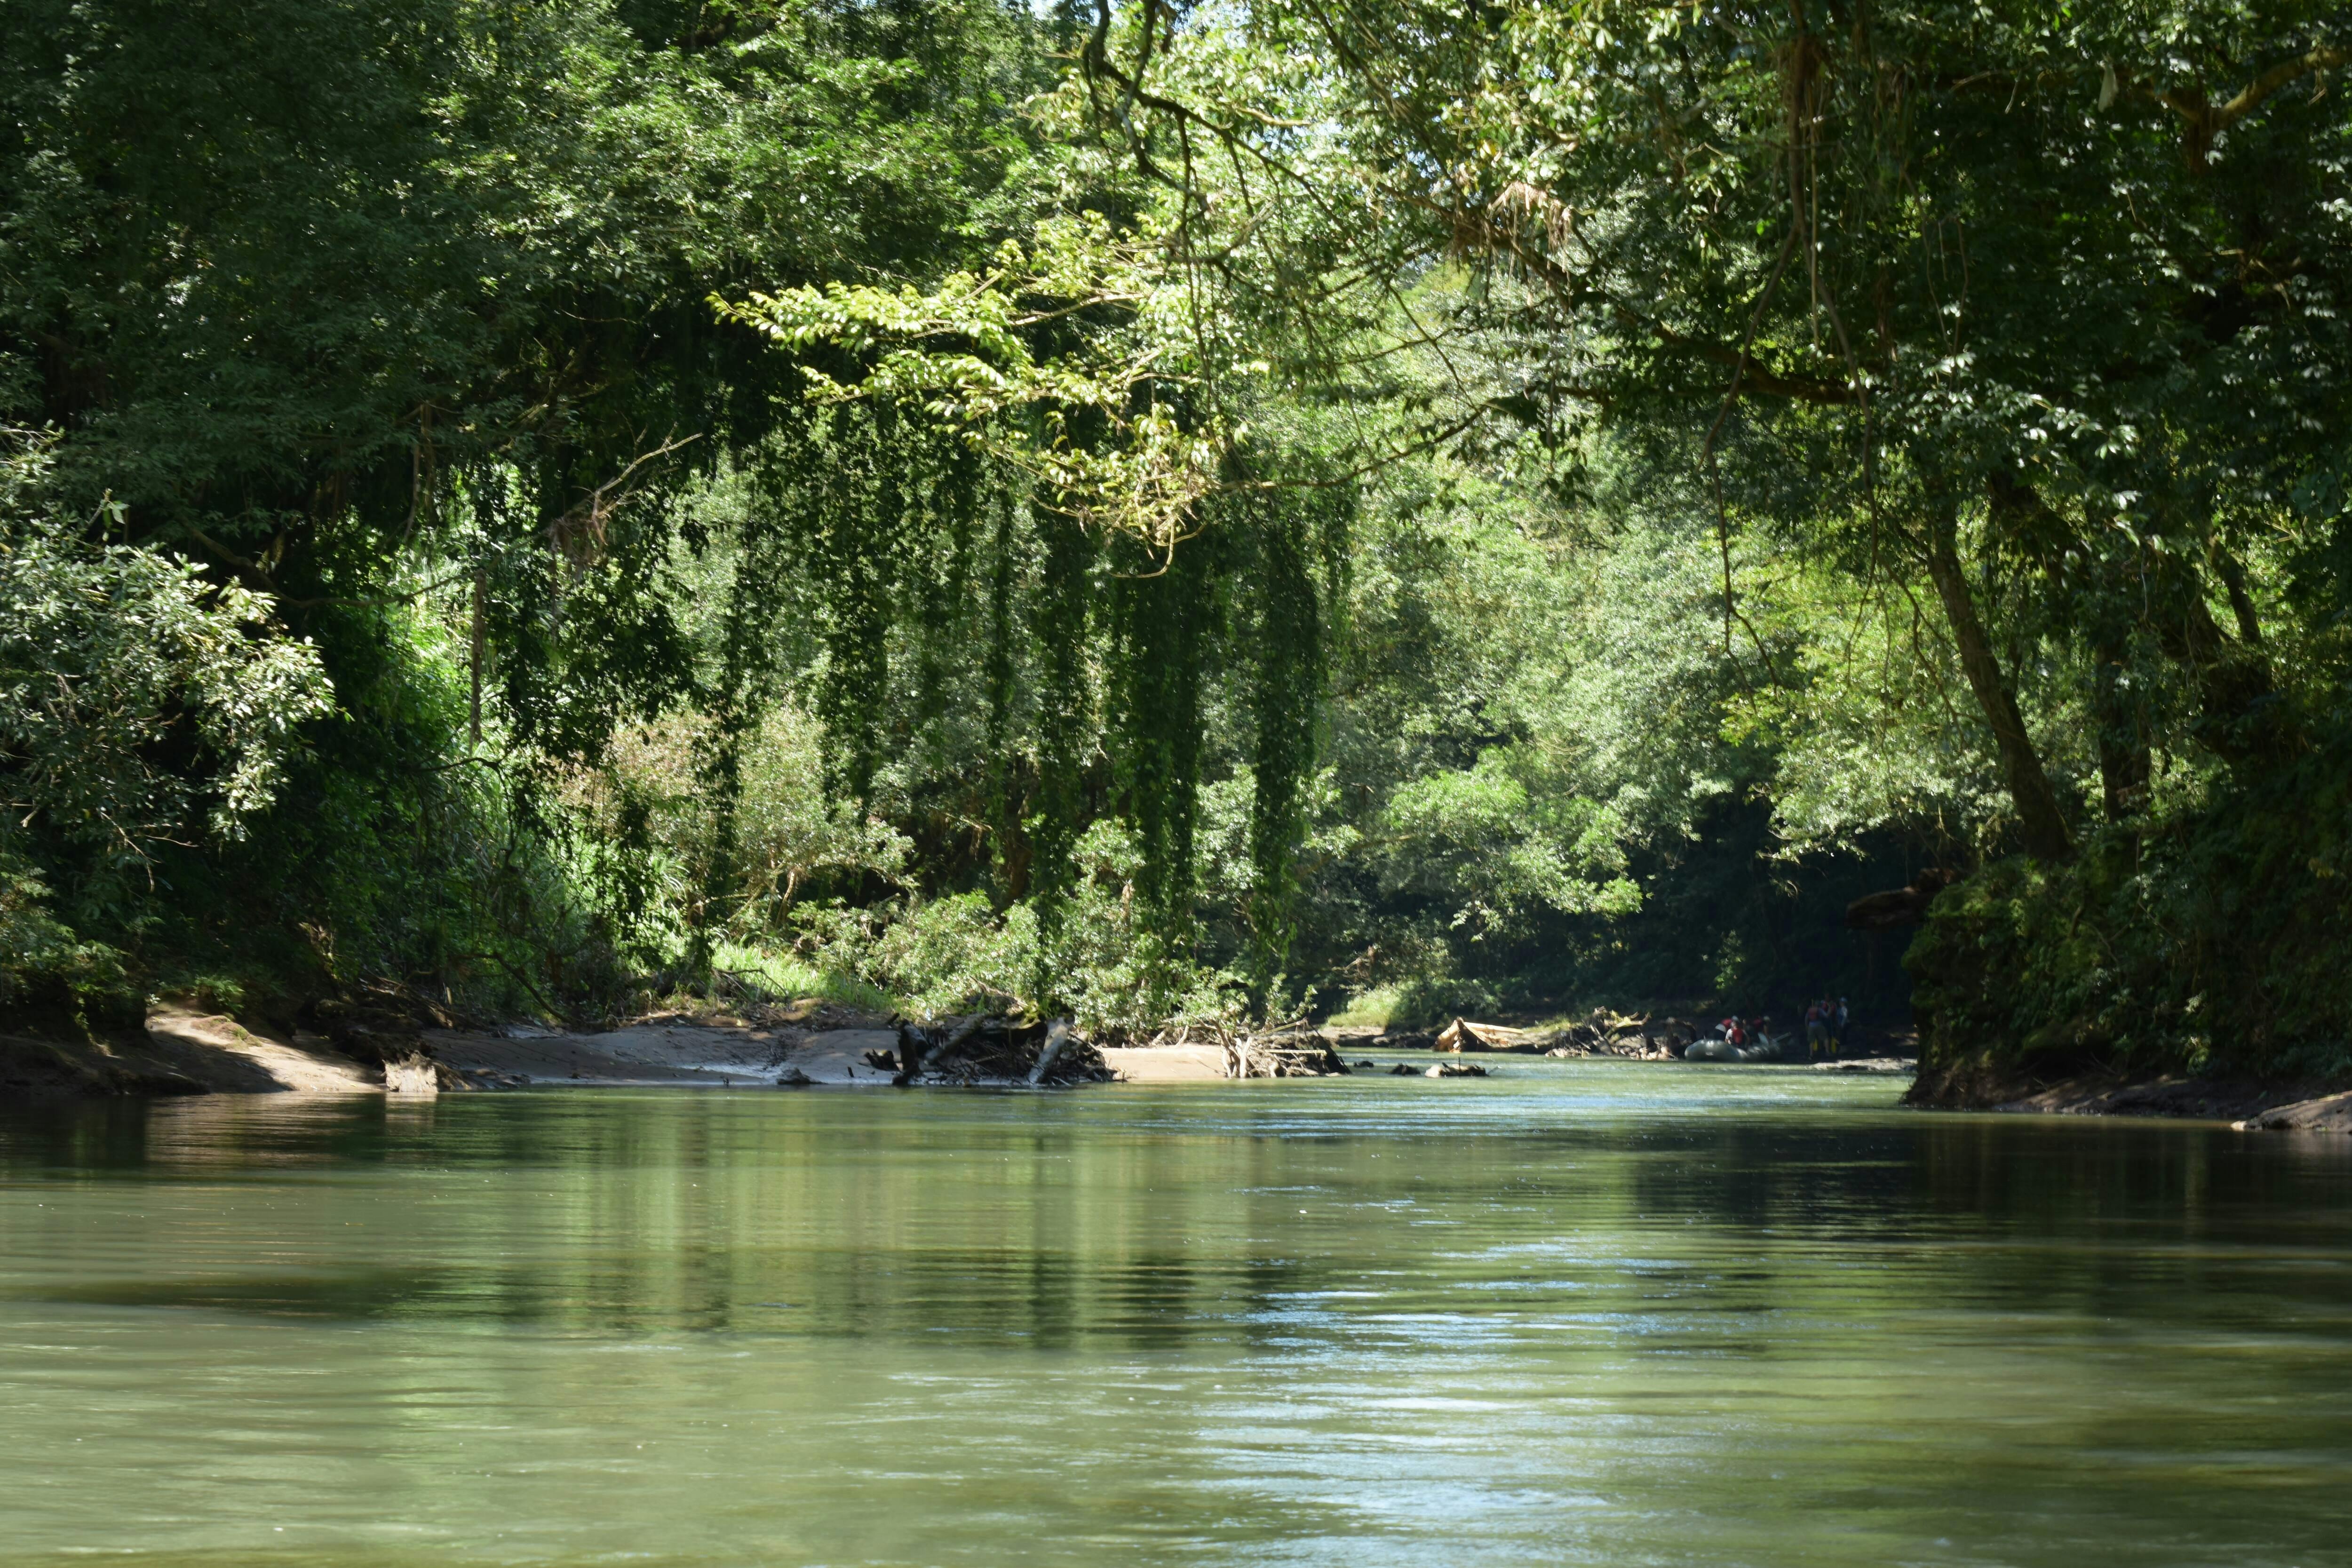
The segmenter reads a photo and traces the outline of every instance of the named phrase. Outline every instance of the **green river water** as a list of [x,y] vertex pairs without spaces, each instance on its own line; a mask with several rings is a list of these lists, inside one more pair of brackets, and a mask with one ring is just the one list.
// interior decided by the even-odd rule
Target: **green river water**
[[1777,1068],[1518,1060],[1485,1081],[1382,1078],[1019,1093],[545,1090],[409,1103],[262,1096],[0,1113],[0,1562],[285,1564],[2352,1564],[2352,1142],[2204,1126],[1923,1114],[1896,1108],[1897,1081]]

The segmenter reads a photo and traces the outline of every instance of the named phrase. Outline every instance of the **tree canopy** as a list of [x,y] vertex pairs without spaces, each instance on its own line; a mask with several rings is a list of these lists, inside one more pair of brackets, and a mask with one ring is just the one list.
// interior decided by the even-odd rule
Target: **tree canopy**
[[2347,465],[2352,33],[2324,5],[1002,5],[982,0],[11,5],[0,89],[0,394],[10,446],[0,504],[0,931],[6,1005],[91,1019],[147,986],[201,984],[441,1009],[605,1013],[712,984],[840,990],[932,1013],[1008,997],[1114,1029],[1235,1012],[1395,1017],[1650,998],[1773,1005],[1829,986],[1900,1012],[1902,942],[1841,930],[1846,900],[1933,868],[1951,879],[1908,960],[1936,1048],[2188,1062],[2336,1060],[2346,1048]]

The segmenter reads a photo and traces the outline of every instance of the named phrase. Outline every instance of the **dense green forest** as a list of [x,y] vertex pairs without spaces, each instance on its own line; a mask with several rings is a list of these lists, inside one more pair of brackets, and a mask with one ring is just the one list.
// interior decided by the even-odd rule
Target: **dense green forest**
[[[2135,5],[1502,4],[1005,5],[988,0],[10,0],[0,77],[0,1006],[43,1027],[104,1031],[152,992],[585,1019],[693,996],[818,993],[930,1015],[1008,997],[1110,1031],[1209,1016],[1386,1018],[1664,1001],[1780,1009],[1829,987],[1883,1022],[1916,1006],[1929,1062],[2342,1070],[2352,1041],[2352,28],[2332,5],[2188,0]],[[1910,884],[1881,931],[1848,930],[1849,901]]]

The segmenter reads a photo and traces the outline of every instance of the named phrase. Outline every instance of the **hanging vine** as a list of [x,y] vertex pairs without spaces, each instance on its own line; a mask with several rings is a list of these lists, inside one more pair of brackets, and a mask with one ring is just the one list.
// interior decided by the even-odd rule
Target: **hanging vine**
[[[1261,987],[1271,985],[1286,960],[1295,930],[1295,869],[1307,828],[1308,794],[1318,758],[1318,722],[1329,645],[1327,629],[1353,505],[1353,487],[1331,485],[1245,493],[1246,539],[1255,552],[1247,612],[1255,742],[1255,767],[1249,843],[1253,887],[1246,917],[1251,938],[1253,977]],[[1312,459],[1290,454],[1286,465],[1311,473]]]
[[1192,922],[1195,822],[1202,746],[1202,686],[1204,668],[1215,649],[1218,619],[1216,584],[1224,540],[1214,533],[1180,550],[1163,572],[1130,571],[1116,579],[1110,656],[1118,725],[1119,774],[1126,808],[1137,829],[1141,862],[1137,889],[1146,927],[1171,949],[1188,941]]

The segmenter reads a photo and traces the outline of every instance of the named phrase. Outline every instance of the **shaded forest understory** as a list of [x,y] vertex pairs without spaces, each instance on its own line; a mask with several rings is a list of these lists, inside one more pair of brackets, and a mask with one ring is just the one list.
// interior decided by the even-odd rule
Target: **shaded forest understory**
[[0,1026],[55,1037],[135,1029],[151,996],[321,1017],[609,1019],[684,1002],[811,995],[916,1017],[1011,1007],[1117,1038],[1172,1023],[1556,1015],[1604,1004],[1795,1013],[1826,993],[1879,1027],[1913,1016],[1937,1081],[2025,1084],[2091,1070],[2330,1080],[2352,1070],[2352,30],[2324,5],[2172,3],[2096,18],[2030,6],[1488,7],[820,0],[8,5],[0,100]]

